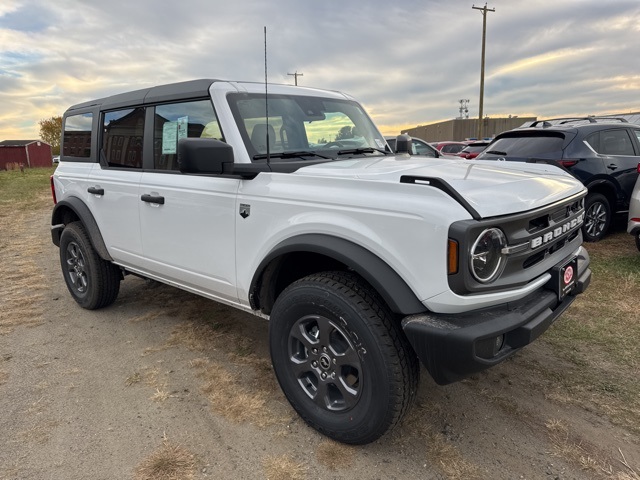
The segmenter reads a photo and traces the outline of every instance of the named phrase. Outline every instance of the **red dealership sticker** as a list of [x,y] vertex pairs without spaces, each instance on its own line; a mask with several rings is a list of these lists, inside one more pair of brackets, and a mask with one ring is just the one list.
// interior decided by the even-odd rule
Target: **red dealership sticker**
[[570,284],[573,278],[574,272],[573,268],[570,264],[569,266],[567,266],[564,272],[564,284],[566,285]]

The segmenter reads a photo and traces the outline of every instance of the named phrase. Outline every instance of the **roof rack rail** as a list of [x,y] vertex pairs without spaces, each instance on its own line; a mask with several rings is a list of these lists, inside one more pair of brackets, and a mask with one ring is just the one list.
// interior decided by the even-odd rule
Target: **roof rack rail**
[[628,123],[627,119],[620,117],[598,116],[588,115],[590,116],[578,117],[562,117],[535,121],[525,126],[528,127],[538,127],[547,128],[553,125],[561,125],[581,121],[585,121],[591,123],[598,123],[598,120],[603,121],[615,121],[623,123]]

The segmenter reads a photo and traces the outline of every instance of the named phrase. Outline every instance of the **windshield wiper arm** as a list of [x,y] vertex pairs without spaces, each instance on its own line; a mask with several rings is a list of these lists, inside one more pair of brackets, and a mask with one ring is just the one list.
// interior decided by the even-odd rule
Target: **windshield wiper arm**
[[499,155],[505,155],[506,157],[507,153],[505,152],[494,150],[490,150],[492,151],[488,151],[485,153]]
[[363,148],[344,149],[337,151],[338,155],[369,153],[379,152],[385,155],[391,154],[390,153],[382,149],[371,147],[361,147]]
[[[312,151],[287,151],[285,152],[270,153],[269,156],[271,158],[278,158],[282,159],[291,158],[312,157],[316,157],[326,159],[330,159],[332,158]],[[253,156],[253,160],[263,159],[267,159],[267,154],[257,154]]]

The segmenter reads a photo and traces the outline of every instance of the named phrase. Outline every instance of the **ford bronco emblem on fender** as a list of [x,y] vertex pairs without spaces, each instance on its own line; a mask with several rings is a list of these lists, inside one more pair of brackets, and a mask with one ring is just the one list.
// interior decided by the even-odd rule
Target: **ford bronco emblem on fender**
[[250,205],[246,204],[240,204],[239,209],[239,213],[241,217],[246,219],[250,214]]

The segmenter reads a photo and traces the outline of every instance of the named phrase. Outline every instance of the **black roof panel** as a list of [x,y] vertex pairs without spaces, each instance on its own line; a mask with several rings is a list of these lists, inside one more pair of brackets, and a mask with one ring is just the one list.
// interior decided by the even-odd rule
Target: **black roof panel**
[[219,80],[211,79],[200,79],[163,85],[132,91],[77,104],[70,107],[68,111],[78,110],[92,107],[99,106],[104,110],[119,108],[124,106],[139,105],[191,98],[205,97],[209,95],[209,88],[211,84]]

